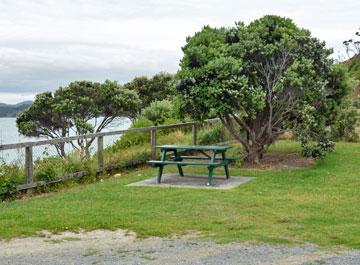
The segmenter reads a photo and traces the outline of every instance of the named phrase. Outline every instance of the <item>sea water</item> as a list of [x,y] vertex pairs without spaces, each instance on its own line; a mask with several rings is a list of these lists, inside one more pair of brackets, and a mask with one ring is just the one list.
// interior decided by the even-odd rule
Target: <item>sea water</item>
[[[0,118],[0,145],[5,144],[10,144],[22,142],[42,140],[48,139],[45,137],[27,137],[19,134],[16,124],[16,118]],[[7,163],[23,163],[24,159],[24,148],[20,149],[16,149],[0,151],[0,160]],[[129,128],[132,122],[127,118],[121,117],[116,119],[103,130],[104,131],[124,130]],[[38,146],[34,147],[34,159],[38,159],[49,154],[56,155],[56,151],[54,147],[47,145],[49,146]],[[104,137],[104,145],[105,147],[110,145],[120,137],[120,135],[116,135],[112,136],[108,136]],[[95,120],[89,121],[93,124],[95,124]],[[70,145],[66,148],[71,148]]]

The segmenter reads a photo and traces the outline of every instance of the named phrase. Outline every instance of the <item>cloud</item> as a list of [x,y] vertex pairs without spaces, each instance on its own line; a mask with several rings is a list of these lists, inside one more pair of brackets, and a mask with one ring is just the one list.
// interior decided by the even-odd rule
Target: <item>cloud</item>
[[182,54],[181,49],[185,42],[186,36],[191,35],[207,23],[213,26],[229,26],[238,20],[247,22],[267,14],[276,14],[292,18],[300,26],[310,29],[314,35],[327,42],[328,46],[340,51],[342,40],[349,38],[358,27],[358,12],[360,5],[357,1],[312,1],[308,0],[298,1],[279,0],[275,1],[213,0],[191,0],[176,1],[154,0],[134,0],[130,1],[118,0],[64,0],[60,1],[40,0],[1,0],[0,7],[0,101],[5,93],[28,93],[33,94],[48,90],[53,90],[72,81],[85,79],[97,81],[113,79],[125,82],[138,75],[150,75],[160,71],[176,72]]

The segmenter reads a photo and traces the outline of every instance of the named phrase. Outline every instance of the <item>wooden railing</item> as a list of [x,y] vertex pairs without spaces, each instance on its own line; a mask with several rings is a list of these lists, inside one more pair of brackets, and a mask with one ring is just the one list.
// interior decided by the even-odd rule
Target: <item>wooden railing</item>
[[[151,156],[153,160],[156,156],[157,130],[170,129],[186,127],[192,126],[192,134],[193,144],[197,145],[197,133],[199,124],[196,122],[186,122],[177,124],[156,126],[112,131],[87,134],[46,140],[24,142],[11,144],[6,144],[0,145],[0,151],[14,149],[18,149],[25,148],[25,162],[26,184],[18,185],[17,190],[23,190],[33,188],[44,185],[87,175],[89,172],[85,171],[81,171],[57,178],[56,180],[46,182],[42,181],[34,182],[34,174],[33,151],[33,146],[52,145],[63,143],[68,143],[80,139],[97,138],[97,147],[98,173],[102,173],[105,169],[104,160],[104,137],[107,136],[119,135],[137,132],[150,132]],[[207,123],[214,123],[219,121],[219,119],[210,119],[205,121]]]

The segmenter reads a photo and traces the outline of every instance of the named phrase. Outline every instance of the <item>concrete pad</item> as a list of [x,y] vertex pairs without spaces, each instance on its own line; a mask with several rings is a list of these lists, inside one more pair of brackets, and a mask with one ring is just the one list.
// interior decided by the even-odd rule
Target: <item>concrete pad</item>
[[228,179],[225,178],[225,176],[213,176],[212,185],[207,187],[207,175],[186,175],[182,177],[177,174],[171,173],[166,173],[168,174],[163,174],[162,178],[162,182],[159,184],[156,183],[156,177],[129,184],[126,186],[141,186],[164,187],[194,188],[219,189],[232,189],[253,179],[253,177],[232,176]]

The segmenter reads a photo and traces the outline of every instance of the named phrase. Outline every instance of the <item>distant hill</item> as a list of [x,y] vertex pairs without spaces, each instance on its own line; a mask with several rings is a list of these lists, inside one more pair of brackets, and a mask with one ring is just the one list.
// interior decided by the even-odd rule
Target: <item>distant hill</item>
[[0,103],[0,117],[16,117],[17,113],[29,107],[32,103],[32,101],[25,101],[15,104],[10,104]]

